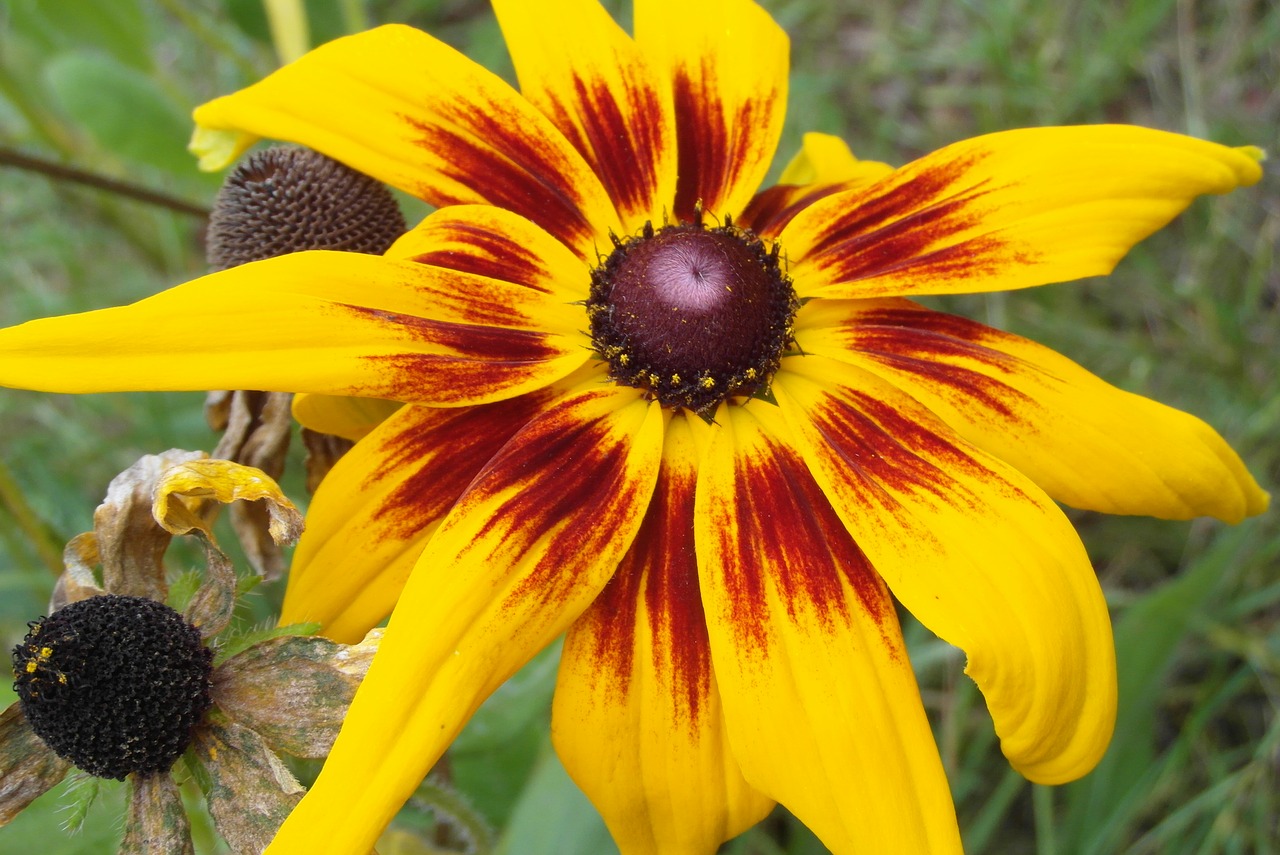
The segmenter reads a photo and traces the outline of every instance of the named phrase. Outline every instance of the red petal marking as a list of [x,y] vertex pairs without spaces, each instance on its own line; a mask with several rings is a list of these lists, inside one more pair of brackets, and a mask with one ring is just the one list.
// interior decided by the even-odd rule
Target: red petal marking
[[976,505],[980,501],[949,473],[954,470],[967,478],[984,482],[994,489],[1003,489],[1030,503],[1037,502],[941,435],[872,396],[847,388],[838,395],[826,395],[821,404],[808,414],[828,446],[816,450],[837,460],[850,483],[866,502],[862,512],[875,514],[894,513],[900,509],[896,494],[927,492],[949,505]]
[[[418,144],[442,160],[441,173],[483,197],[488,203],[522,214],[571,247],[592,246],[596,231],[586,218],[586,203],[564,177],[573,174],[560,151],[549,145],[540,145],[521,115],[504,111],[501,104],[490,104],[486,109],[449,113],[450,105],[440,102],[435,106],[441,122],[428,124],[406,114],[400,117],[421,134]],[[475,201],[474,196],[453,195],[434,184],[423,185],[417,194],[436,207]]]
[[1011,259],[1027,264],[1030,260],[1022,249],[1014,252],[1008,242],[997,235],[975,235],[953,245],[930,249],[949,238],[980,225],[987,212],[978,202],[995,189],[982,182],[956,194],[949,189],[987,155],[975,154],[918,170],[903,182],[902,169],[860,194],[850,196],[846,213],[815,229],[811,252],[802,262],[824,272],[821,277],[828,282],[847,282],[909,268],[911,275],[926,278],[963,272],[973,276],[992,275],[1006,268]]
[[385,498],[373,515],[373,519],[381,524],[381,539],[409,539],[446,512],[462,494],[475,476],[518,430],[526,425],[546,404],[547,395],[532,394],[490,404],[456,409],[413,408],[420,416],[398,433],[384,439],[381,444],[381,466],[368,474],[368,482],[377,482],[390,476],[393,471],[409,469],[416,470]]
[[[717,216],[733,215],[738,212],[714,210],[732,190],[740,156],[735,128],[754,127],[767,122],[771,108],[761,99],[749,99],[739,105],[734,116],[726,120],[717,85],[718,72],[706,58],[707,67],[703,68],[701,85],[683,70],[677,71],[674,83],[674,100],[678,148],[679,169],[674,213],[678,220],[693,221],[697,203],[702,202],[710,214]],[[742,138],[751,139],[749,133]]]
[[1020,421],[1021,406],[1034,401],[1028,395],[995,377],[961,364],[967,361],[980,363],[1001,374],[1012,375],[1028,370],[1023,361],[1007,353],[986,346],[981,342],[999,338],[1005,334],[979,323],[945,313],[933,311],[902,301],[903,308],[876,309],[859,313],[843,328],[847,346],[893,369],[917,375],[960,396],[977,400],[1009,421]]
[[[575,76],[573,80],[574,103],[567,103],[554,97],[557,90],[547,89],[544,111],[569,139],[592,167],[620,212],[645,213],[665,201],[656,199],[659,179],[656,172],[657,154],[664,146],[662,105],[657,93],[643,81],[629,80],[628,102],[625,108],[619,105],[608,85],[601,80],[585,80]],[[584,126],[579,130],[575,116]]]
[[423,353],[411,352],[361,357],[383,365],[391,377],[374,388],[352,389],[352,393],[388,397],[409,402],[421,401],[441,405],[464,403],[505,388],[514,387],[546,370],[545,363],[568,353],[559,336],[538,331],[439,321],[406,314],[350,305],[334,304],[354,315],[394,327],[400,333],[430,346],[447,349],[447,353]]
[[[595,395],[577,395],[546,410],[511,439],[478,474],[467,493],[460,498],[454,513],[468,513],[469,506],[489,519],[476,538],[502,528],[510,555],[526,554],[545,537],[550,543],[538,550],[543,555],[506,596],[505,604],[543,600],[549,614],[557,614],[557,604],[550,599],[560,592],[573,592],[576,586],[555,580],[565,572],[566,555],[587,556],[605,553],[604,545],[616,536],[618,527],[609,513],[641,515],[651,494],[638,495],[631,466],[632,436],[621,437],[610,418],[584,419],[582,409]],[[571,565],[590,570],[590,561],[577,560]],[[617,396],[619,391],[611,386],[598,395]],[[502,505],[499,513],[486,509],[495,503]]]
[[756,194],[736,222],[739,226],[749,229],[761,237],[775,238],[797,214],[817,201],[846,189],[844,184],[832,184],[817,188],[794,185],[777,185]]
[[444,232],[450,248],[446,250],[430,251],[414,255],[411,259],[422,263],[517,284],[542,293],[551,293],[552,289],[544,285],[551,275],[538,255],[527,248],[512,242],[506,236],[474,224],[453,221],[446,224],[436,224],[434,228]]
[[671,698],[673,720],[687,724],[691,734],[701,731],[702,703],[712,690],[709,640],[698,581],[694,533],[694,503],[696,471],[679,472],[664,463],[650,505],[636,538],[612,579],[588,613],[597,622],[591,633],[596,674],[608,675],[617,682],[608,688],[623,697],[630,691],[638,607],[643,600],[652,639],[652,669],[669,676],[676,689]]
[[768,652],[768,614],[765,575],[770,573],[793,621],[800,619],[807,603],[827,631],[838,632],[838,625],[854,620],[840,582],[842,576],[856,593],[862,612],[882,628],[888,649],[893,649],[886,621],[895,619],[883,582],[855,543],[799,455],[790,448],[770,441],[763,448],[735,456],[735,495],[730,507],[735,519],[705,536],[718,538],[726,566],[713,570],[723,573],[732,621],[739,633],[738,643],[755,652]]

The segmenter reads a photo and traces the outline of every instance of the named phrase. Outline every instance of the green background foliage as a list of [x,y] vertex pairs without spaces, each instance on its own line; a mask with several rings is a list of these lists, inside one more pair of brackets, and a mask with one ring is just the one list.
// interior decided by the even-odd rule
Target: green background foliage
[[[909,622],[908,636],[970,853],[1273,853],[1280,753],[1280,528],[1273,513],[1237,526],[1108,517],[1072,511],[1114,610],[1122,705],[1113,746],[1096,772],[1060,789],[1032,786],[1008,768],[959,654]],[[961,137],[1024,125],[1123,121],[1280,151],[1280,7],[1261,0],[1145,0],[1050,3],[1028,0],[761,0],[792,36],[794,71],[783,160],[807,129],[841,134],[860,156],[899,163]],[[1197,203],[1174,224],[1139,246],[1111,277],[1014,293],[940,300],[935,304],[1050,344],[1120,386],[1205,417],[1235,445],[1265,487],[1280,477],[1279,272],[1274,262],[1280,231],[1280,177],[1273,161],[1261,186]],[[184,150],[191,106],[259,78],[277,64],[259,0],[9,0],[0,7],[0,147],[127,182],[202,207],[209,205],[219,178],[200,174]],[[210,448],[217,439],[203,422],[200,394],[58,396],[0,390],[0,642],[10,648],[44,609],[66,539],[85,530],[110,478],[142,454],[172,447]],[[0,166],[0,324],[132,301],[204,272],[200,219],[33,171]],[[612,852],[602,823],[556,762],[545,738],[556,651],[545,653],[492,699],[448,756],[442,776],[497,830],[497,851],[525,855]],[[316,0],[306,3],[314,42],[382,21],[402,21],[424,27],[509,77],[511,69],[493,16],[479,0]],[[56,790],[0,833],[0,851],[111,852],[120,836],[121,787],[106,785],[89,808],[83,782]],[[381,846],[383,854],[436,852],[457,833],[434,827],[429,803],[451,803],[453,792],[426,787]],[[725,848],[736,855],[800,855],[824,850],[782,810]],[[201,852],[220,851],[205,818],[196,827]],[[269,613],[278,590],[266,586],[254,619]],[[88,810],[82,831],[62,832]],[[0,705],[13,696],[0,682]]]

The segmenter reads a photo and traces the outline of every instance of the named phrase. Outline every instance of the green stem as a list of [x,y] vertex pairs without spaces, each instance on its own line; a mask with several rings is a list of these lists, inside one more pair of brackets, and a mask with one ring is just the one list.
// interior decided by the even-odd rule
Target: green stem
[[1033,810],[1034,814],[1038,855],[1057,855],[1056,839],[1053,797],[1054,791],[1053,787],[1042,785],[1033,785]]
[[10,513],[36,553],[39,559],[55,578],[63,572],[62,549],[50,536],[47,528],[27,501],[25,495],[5,463],[0,459],[0,505]]
[[494,834],[487,822],[461,794],[432,774],[422,784],[410,801],[415,807],[428,812],[440,823],[451,829],[467,847],[464,851],[470,855],[487,855],[493,851]]

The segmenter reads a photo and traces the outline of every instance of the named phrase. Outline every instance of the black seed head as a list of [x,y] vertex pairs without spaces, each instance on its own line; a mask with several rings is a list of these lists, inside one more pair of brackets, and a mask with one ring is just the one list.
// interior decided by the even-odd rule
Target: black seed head
[[721,402],[735,396],[766,395],[783,353],[792,342],[794,317],[799,305],[789,278],[783,272],[777,247],[768,250],[754,233],[728,225],[706,229],[700,220],[691,224],[669,225],[655,231],[649,224],[637,236],[615,241],[615,249],[592,274],[591,297],[586,301],[594,349],[609,362],[611,379],[621,384],[643,388],[664,405],[710,417]]
[[395,199],[385,187],[373,179],[313,150],[278,146],[252,154],[232,171],[218,194],[208,225],[206,248],[210,267],[219,270],[296,251],[322,249],[382,254],[407,228]]
[[132,773],[143,775],[166,772],[189,745],[194,731],[210,704],[211,651],[203,645],[199,632],[168,606],[147,598],[103,595],[70,604],[48,617],[31,623],[28,635],[13,651],[15,687],[24,714],[34,731],[55,753],[91,775],[120,780]]

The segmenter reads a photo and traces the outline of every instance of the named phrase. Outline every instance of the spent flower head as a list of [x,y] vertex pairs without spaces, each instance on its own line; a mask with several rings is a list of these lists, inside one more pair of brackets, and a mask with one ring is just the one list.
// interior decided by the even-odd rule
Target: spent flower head
[[[12,650],[17,702],[0,714],[0,824],[6,823],[75,768],[88,776],[129,781],[130,798],[121,853],[190,853],[190,828],[174,773],[179,762],[202,789],[217,829],[235,853],[260,853],[304,791],[278,754],[317,759],[328,752],[347,707],[377,647],[377,631],[355,646],[303,635],[308,627],[286,627],[225,638],[235,604],[237,579],[230,562],[214,541],[207,521],[220,505],[241,501],[262,503],[278,543],[293,543],[303,528],[301,516],[271,479],[258,470],[195,452],[173,450],[144,457],[114,479],[94,516],[94,530],[71,540],[47,616],[30,622],[28,635]],[[164,555],[173,535],[188,535],[202,541],[207,558],[204,579],[180,612],[166,603],[170,591]]]

